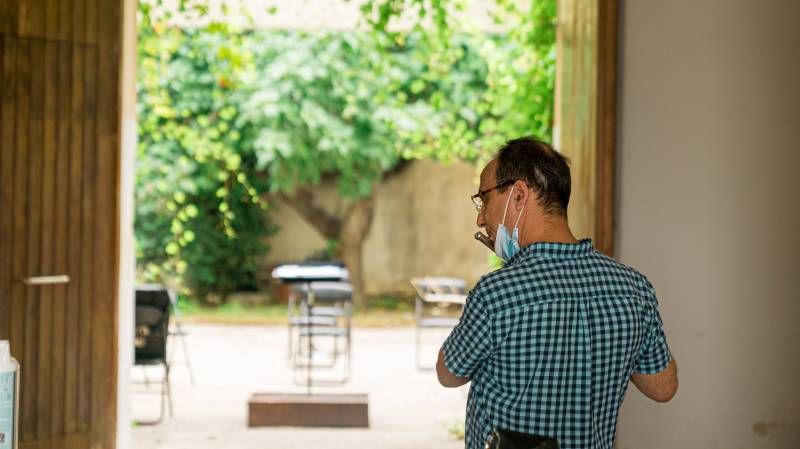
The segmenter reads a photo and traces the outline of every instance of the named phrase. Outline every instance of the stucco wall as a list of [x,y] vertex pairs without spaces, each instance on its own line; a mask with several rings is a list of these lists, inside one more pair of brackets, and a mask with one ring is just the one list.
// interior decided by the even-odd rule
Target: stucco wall
[[620,416],[617,449],[716,448],[800,448],[800,293],[798,289],[800,242],[800,177],[797,172],[800,167],[800,34],[796,23],[800,15],[800,2],[727,0],[629,0],[621,2],[620,96],[617,253],[621,260],[646,272],[658,292],[668,340],[678,362],[681,386],[676,397],[668,404],[653,403],[631,388]]
[[[461,162],[446,165],[430,161],[415,161],[405,170],[377,188],[374,220],[365,242],[364,253],[366,292],[370,295],[400,292],[411,293],[409,278],[417,276],[451,276],[463,278],[472,286],[488,269],[488,250],[473,239],[473,234],[478,230],[475,224],[476,212],[468,197],[477,189],[477,167]],[[267,265],[283,261],[302,260],[325,246],[325,240],[288,205],[273,200],[270,218],[281,230],[268,240],[271,249],[265,261]],[[331,187],[323,187],[327,206],[337,207],[335,192]]]

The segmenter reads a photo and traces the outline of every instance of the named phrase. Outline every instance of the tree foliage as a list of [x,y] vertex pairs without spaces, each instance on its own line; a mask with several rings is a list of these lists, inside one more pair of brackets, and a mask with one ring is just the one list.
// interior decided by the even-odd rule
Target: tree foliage
[[[370,228],[373,189],[410,159],[473,160],[489,155],[503,140],[529,133],[548,139],[552,125],[555,66],[555,0],[533,1],[527,9],[510,0],[498,0],[496,19],[505,31],[491,34],[462,27],[456,14],[462,2],[455,0],[372,0],[362,5],[367,30],[344,32],[241,31],[216,22],[197,29],[178,29],[159,8],[161,0],[140,1],[139,42],[139,155],[136,222],[139,262],[147,279],[171,279],[199,298],[253,286],[258,257],[267,250],[261,241],[273,229],[264,219],[267,193],[281,195],[330,241],[342,242],[348,265],[359,266],[361,245]],[[321,207],[313,189],[325,179],[335,180],[340,195],[351,205],[336,217]],[[404,31],[392,31],[392,22],[412,10],[419,21]],[[200,16],[208,12],[204,1],[178,2],[183,10]]]
[[267,249],[261,240],[272,230],[264,215],[267,204],[261,197],[267,186],[255,173],[256,161],[244,147],[236,125],[240,111],[235,95],[241,87],[240,77],[250,62],[246,52],[237,51],[242,42],[240,35],[223,27],[201,30],[182,30],[151,22],[149,16],[142,14],[140,18],[138,56],[139,69],[138,88],[139,145],[137,155],[135,228],[140,271],[145,280],[171,283],[199,298],[221,298],[235,290],[255,288],[258,259]]
[[310,33],[269,32],[255,34],[249,38],[257,68],[240,93],[242,112],[237,125],[244,135],[245,147],[255,155],[258,168],[265,171],[272,191],[292,192],[299,187],[318,184],[325,175],[334,175],[342,196],[356,198],[369,195],[376,184],[402,160],[423,157],[453,158],[457,156],[474,157],[480,143],[478,130],[483,118],[477,111],[485,85],[487,67],[469,36],[459,37],[460,58],[451,65],[448,77],[431,77],[423,57],[428,50],[417,36],[409,35],[403,44],[386,51],[376,46],[368,34],[356,32],[326,32]]

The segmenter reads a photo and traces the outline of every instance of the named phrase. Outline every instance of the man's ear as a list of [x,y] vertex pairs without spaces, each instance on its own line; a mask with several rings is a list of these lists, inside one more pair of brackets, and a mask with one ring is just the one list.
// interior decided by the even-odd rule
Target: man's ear
[[528,198],[532,193],[527,184],[520,180],[518,180],[513,184],[512,188],[513,190],[512,195],[513,201],[517,209],[517,210],[521,210],[527,203]]

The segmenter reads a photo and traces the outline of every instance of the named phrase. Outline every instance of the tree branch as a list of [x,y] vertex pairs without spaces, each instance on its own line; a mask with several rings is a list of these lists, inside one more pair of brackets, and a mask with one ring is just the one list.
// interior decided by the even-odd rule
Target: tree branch
[[342,228],[342,221],[340,219],[314,203],[314,195],[310,188],[297,188],[293,194],[278,193],[278,197],[287,204],[300,215],[326,239],[338,239]]

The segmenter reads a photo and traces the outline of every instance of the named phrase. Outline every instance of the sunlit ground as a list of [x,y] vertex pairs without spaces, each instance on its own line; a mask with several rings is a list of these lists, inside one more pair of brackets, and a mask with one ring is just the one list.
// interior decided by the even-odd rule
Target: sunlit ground
[[[178,340],[170,342],[173,357],[172,380],[174,415],[156,426],[134,426],[132,436],[134,449],[233,448],[241,449],[270,447],[293,448],[323,447],[332,449],[360,447],[401,448],[462,448],[464,443],[455,436],[454,428],[463,422],[467,388],[447,389],[440,386],[433,371],[420,371],[415,366],[414,327],[358,328],[353,329],[353,369],[351,381],[346,386],[317,388],[315,392],[369,393],[370,429],[247,428],[247,399],[253,392],[304,392],[304,388],[293,384],[290,369],[286,367],[287,330],[281,326],[239,326],[211,324],[185,324],[187,348],[196,382],[194,386],[190,384],[188,366]],[[159,404],[155,385],[147,389],[141,384],[144,372],[139,366],[132,371],[132,414],[134,419],[147,420],[156,416]],[[426,363],[433,364],[438,347],[447,332],[433,330],[423,334],[423,352]],[[148,379],[156,379],[160,373],[156,367],[147,370]]]

